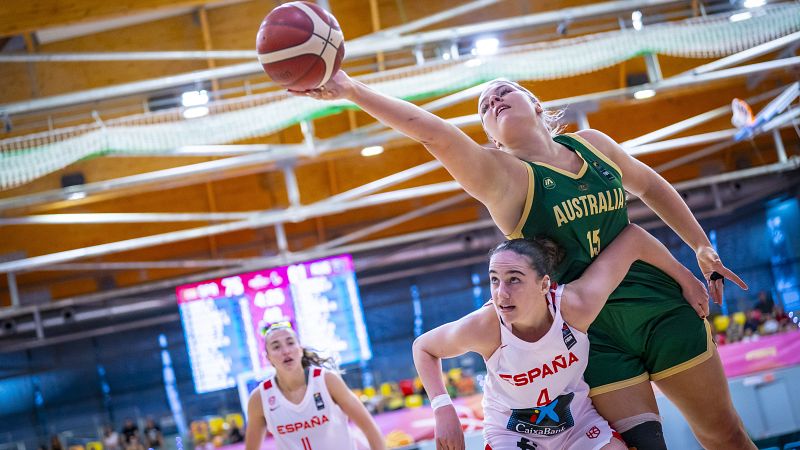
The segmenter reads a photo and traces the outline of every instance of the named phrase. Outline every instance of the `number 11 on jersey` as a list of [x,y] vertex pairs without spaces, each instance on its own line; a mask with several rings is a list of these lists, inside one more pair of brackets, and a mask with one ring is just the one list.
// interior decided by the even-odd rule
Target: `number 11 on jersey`
[[589,244],[590,256],[592,259],[600,253],[600,244],[599,229],[598,229],[588,231],[586,236]]

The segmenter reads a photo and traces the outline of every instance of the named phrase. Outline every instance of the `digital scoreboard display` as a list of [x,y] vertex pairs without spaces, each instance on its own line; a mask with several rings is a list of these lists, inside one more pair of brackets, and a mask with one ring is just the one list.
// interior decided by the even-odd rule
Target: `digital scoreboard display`
[[191,363],[196,393],[202,393],[235,387],[237,374],[245,372],[261,372],[269,367],[264,350],[263,330],[272,323],[290,321],[297,332],[302,345],[335,357],[338,363],[343,365],[371,359],[371,353],[352,261],[349,254],[327,258],[180,286],[175,290]]

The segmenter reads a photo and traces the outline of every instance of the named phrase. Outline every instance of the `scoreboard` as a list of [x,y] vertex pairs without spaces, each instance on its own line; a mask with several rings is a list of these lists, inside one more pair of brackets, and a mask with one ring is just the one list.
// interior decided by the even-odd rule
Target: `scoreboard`
[[200,393],[235,387],[237,374],[248,372],[264,372],[269,366],[264,350],[263,330],[272,323],[289,320],[297,332],[302,345],[334,357],[342,365],[369,360],[372,356],[366,329],[351,256],[342,255],[322,259],[179,286],[175,290],[191,363],[195,390]]

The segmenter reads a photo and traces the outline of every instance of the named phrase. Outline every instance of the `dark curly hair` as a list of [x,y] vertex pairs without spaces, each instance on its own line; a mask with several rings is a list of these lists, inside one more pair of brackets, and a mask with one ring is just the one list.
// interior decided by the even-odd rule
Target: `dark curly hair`
[[504,241],[491,250],[489,254],[490,258],[496,254],[503,251],[511,251],[519,255],[527,257],[530,261],[530,267],[534,270],[541,276],[550,275],[556,266],[563,261],[565,254],[564,249],[552,240],[543,236],[538,236],[531,238],[520,238]]

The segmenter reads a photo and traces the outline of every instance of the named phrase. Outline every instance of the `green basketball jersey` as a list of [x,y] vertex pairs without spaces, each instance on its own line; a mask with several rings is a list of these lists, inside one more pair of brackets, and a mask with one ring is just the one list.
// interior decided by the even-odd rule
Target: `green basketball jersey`
[[[585,161],[577,175],[546,164],[527,162],[529,184],[525,210],[514,232],[508,238],[547,236],[563,247],[566,253],[564,260],[551,275],[558,283],[567,283],[579,277],[591,262],[628,224],[627,205],[621,180],[622,174],[618,166],[579,135],[570,133],[557,136],[553,140],[575,152]],[[681,298],[680,288],[675,281],[658,269],[641,261],[636,261],[621,284],[612,294],[608,300],[625,298]]]

